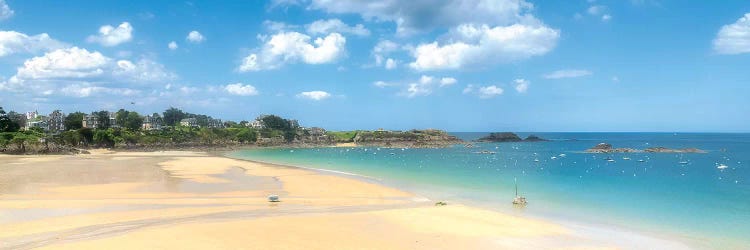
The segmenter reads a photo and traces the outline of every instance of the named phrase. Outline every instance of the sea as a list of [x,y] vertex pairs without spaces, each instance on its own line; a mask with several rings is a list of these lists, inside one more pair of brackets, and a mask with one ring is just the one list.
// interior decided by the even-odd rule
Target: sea
[[[241,150],[227,153],[229,157],[349,174],[406,190],[434,201],[456,202],[516,214],[625,230],[677,240],[695,248],[720,249],[750,249],[750,134],[724,133],[517,133],[521,138],[533,134],[549,140],[542,142],[492,143],[472,142],[473,148],[461,144],[438,149],[361,147],[353,148],[328,147],[316,148],[268,148]],[[642,149],[650,147],[685,148],[700,148],[707,153],[624,153],[602,154],[583,152],[600,143],[609,143],[615,147]],[[490,133],[450,133],[468,142]],[[529,203],[524,207],[513,206],[512,202],[517,188],[518,195],[526,197]]]

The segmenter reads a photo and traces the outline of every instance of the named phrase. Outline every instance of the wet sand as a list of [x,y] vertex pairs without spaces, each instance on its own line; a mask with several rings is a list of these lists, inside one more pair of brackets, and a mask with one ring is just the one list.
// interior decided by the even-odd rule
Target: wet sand
[[[48,248],[53,249],[385,249],[532,249],[544,248],[575,249],[637,248],[654,244],[670,248],[682,248],[680,244],[634,235],[623,238],[612,238],[602,231],[593,232],[548,221],[511,215],[455,204],[437,207],[429,199],[369,181],[303,169],[231,159],[198,152],[122,152],[96,151],[89,155],[63,156],[0,156],[0,249]],[[282,202],[268,203],[266,197],[270,194],[278,194]]]

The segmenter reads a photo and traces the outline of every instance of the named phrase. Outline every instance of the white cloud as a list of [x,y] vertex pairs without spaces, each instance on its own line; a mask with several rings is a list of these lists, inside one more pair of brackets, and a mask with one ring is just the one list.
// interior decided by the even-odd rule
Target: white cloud
[[399,63],[395,60],[391,58],[388,58],[385,63],[384,67],[389,70],[397,68],[398,64]]
[[457,80],[455,78],[449,77],[445,77],[440,80],[440,87],[448,86],[457,83]]
[[44,79],[67,78],[83,78],[101,75],[104,73],[104,67],[112,60],[98,52],[90,52],[85,49],[81,49],[77,47],[67,49],[60,49],[47,53],[43,56],[35,57],[25,61],[23,66],[19,67],[15,77],[23,79]]
[[377,43],[372,51],[372,54],[375,59],[375,66],[383,66],[387,69],[394,69],[398,67],[398,60],[387,57],[392,53],[400,49],[398,44],[389,40],[383,40]]
[[504,90],[502,88],[495,86],[497,85],[479,86],[475,86],[471,84],[469,84],[463,89],[462,93],[465,94],[474,94],[478,96],[479,98],[484,99],[488,99],[503,94]]
[[499,95],[503,94],[504,90],[501,88],[494,85],[489,85],[491,86],[480,87],[478,90],[478,94],[480,98],[485,99],[492,98],[498,95]]
[[194,43],[203,43],[201,42],[205,41],[205,37],[199,32],[195,30],[194,30],[190,32],[189,33],[186,38],[187,41]]
[[328,93],[324,91],[310,91],[308,92],[302,92],[296,95],[298,98],[302,98],[312,100],[318,101],[326,99],[332,96]]
[[474,92],[475,88],[473,84],[471,84],[467,85],[463,90],[462,93],[465,94],[469,94],[473,92]]
[[713,41],[713,48],[716,53],[723,54],[735,54],[750,53],[750,13],[747,13],[734,23],[723,26],[719,31],[716,37]]
[[544,75],[543,78],[548,79],[555,79],[570,78],[574,78],[588,76],[592,74],[593,73],[587,70],[567,69],[569,70],[558,70]]
[[528,80],[522,79],[515,79],[514,81],[515,87],[514,87],[517,92],[520,93],[526,93],[528,90],[530,83]]
[[278,32],[291,30],[296,29],[299,27],[295,25],[290,25],[286,23],[282,22],[273,21],[269,20],[265,20],[262,25],[268,30],[274,32]]
[[402,94],[403,95],[409,98],[420,96],[427,96],[433,93],[435,89],[449,86],[456,83],[456,79],[454,78],[446,77],[438,79],[432,76],[422,75],[417,82],[410,83],[406,85],[407,87]]
[[168,48],[171,50],[175,50],[179,48],[178,44],[174,41],[172,41],[168,44]]
[[612,19],[612,15],[609,12],[607,7],[603,5],[592,5],[586,10],[589,15],[601,18],[602,21],[608,21]]
[[225,91],[226,91],[231,94],[235,95],[246,96],[251,96],[258,95],[259,93],[254,86],[248,84],[236,83],[234,84],[229,84],[224,87]]
[[16,92],[49,95],[58,92],[64,95],[79,97],[86,97],[96,93],[127,95],[133,94],[139,91],[124,86],[131,86],[135,88],[150,88],[152,84],[175,79],[177,77],[172,73],[165,70],[164,66],[148,59],[142,59],[136,62],[125,60],[117,60],[107,57],[96,51],[91,52],[77,47],[60,49],[45,53],[43,56],[39,56],[26,60],[22,66],[18,67],[16,74],[6,81],[0,83],[0,89],[5,89]]
[[342,33],[351,34],[359,36],[369,36],[371,32],[362,25],[363,24],[358,24],[354,26],[350,26],[338,19],[328,19],[326,20],[318,20],[308,25],[307,26],[307,31],[309,34],[316,35],[334,33]]
[[397,23],[397,34],[407,35],[417,32],[423,32],[442,27],[452,27],[464,23],[483,23],[493,25],[507,25],[529,17],[528,12],[533,9],[533,5],[523,0],[462,0],[428,1],[382,1],[376,2],[356,0],[311,0],[310,9],[320,9],[330,13],[343,14],[353,13],[358,14],[367,21],[385,21]]
[[0,0],[0,21],[5,20],[10,18],[14,15],[14,11],[11,9],[5,1],[6,0]]
[[397,85],[393,83],[390,83],[382,81],[377,81],[372,84],[377,87],[382,88],[393,86]]
[[460,69],[467,67],[483,66],[487,64],[506,63],[524,59],[545,54],[553,49],[556,45],[560,32],[540,24],[516,24],[509,26],[490,27],[486,25],[463,24],[452,31],[453,37],[449,43],[441,45],[436,42],[420,45],[414,50],[413,55],[416,60],[409,65],[414,69],[422,71],[431,70]]
[[132,40],[132,36],[133,28],[128,22],[122,22],[119,26],[115,27],[108,25],[100,26],[98,35],[92,35],[87,38],[87,41],[93,43],[98,43],[103,46],[109,47],[116,46],[123,43],[128,42]]
[[32,36],[29,36],[25,34],[14,31],[0,31],[0,57],[18,53],[34,53],[58,49],[66,46],[65,44],[51,38],[48,34],[44,33]]
[[309,64],[324,64],[334,62],[345,55],[345,47],[346,39],[340,33],[332,33],[325,37],[318,37],[311,43],[311,37],[307,35],[296,32],[282,32],[274,35],[269,39],[257,53],[252,53],[244,58],[238,69],[243,72],[276,69],[288,63],[292,63],[301,62]]

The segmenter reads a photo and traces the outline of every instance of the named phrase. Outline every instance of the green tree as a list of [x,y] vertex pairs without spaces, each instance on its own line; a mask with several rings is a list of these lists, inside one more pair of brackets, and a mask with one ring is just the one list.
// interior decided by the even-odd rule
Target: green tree
[[96,145],[110,148],[114,147],[115,143],[115,138],[111,131],[109,129],[105,130],[101,129],[103,130],[96,130],[94,133],[93,137],[93,141]]
[[14,111],[11,111],[7,113],[9,119],[18,125],[19,128],[22,128],[26,126],[27,120],[26,116],[25,114],[21,114]]
[[128,116],[130,112],[126,110],[122,109],[119,109],[115,114],[115,120],[116,124],[122,127],[125,127],[126,121],[127,123]]
[[290,129],[290,126],[289,121],[278,116],[274,115],[267,115],[262,118],[261,121],[263,124],[265,128],[285,131]]
[[64,120],[64,124],[66,129],[69,130],[77,130],[81,128],[82,128],[82,124],[84,117],[85,119],[85,114],[81,112],[75,112],[67,115]]
[[163,116],[164,124],[168,126],[173,126],[178,125],[181,120],[185,118],[186,118],[186,112],[185,114],[182,110],[172,107],[171,107],[163,112]]
[[240,130],[240,131],[236,136],[236,140],[240,142],[241,143],[253,143],[257,141],[257,132],[253,129],[248,128],[244,128]]
[[123,127],[131,131],[139,131],[142,127],[143,123],[143,119],[138,113],[133,111],[134,112],[128,112],[127,116],[124,120],[123,124],[120,125],[123,126]]
[[79,135],[85,146],[89,146],[89,144],[93,142],[93,138],[94,134],[93,130],[89,128],[82,128],[77,131]]
[[109,113],[110,112],[102,110],[104,111],[94,112],[95,117],[96,116],[98,124],[97,129],[107,129],[111,126],[109,117]]
[[0,132],[18,132],[16,131],[20,130],[20,126],[17,123],[10,119],[10,118],[3,109],[4,108],[0,107]]

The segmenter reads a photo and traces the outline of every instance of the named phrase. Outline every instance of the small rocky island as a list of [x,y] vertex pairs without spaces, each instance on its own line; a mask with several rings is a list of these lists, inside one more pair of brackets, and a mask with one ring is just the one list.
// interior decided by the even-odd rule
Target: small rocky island
[[700,149],[694,148],[672,149],[664,147],[652,147],[641,150],[637,149],[629,148],[614,148],[611,144],[605,143],[599,143],[599,144],[589,149],[585,150],[585,152],[590,153],[643,153],[641,152],[650,153],[706,153],[705,151]]
[[351,141],[358,146],[396,147],[423,148],[434,148],[447,147],[455,144],[459,144],[463,142],[462,140],[454,136],[450,135],[445,131],[433,129],[428,129],[426,130],[392,131],[381,130],[373,131],[358,131]]
[[487,136],[477,139],[478,142],[531,142],[548,141],[535,135],[530,135],[525,139],[523,139],[516,134],[511,132],[498,132],[494,133],[491,133]]

